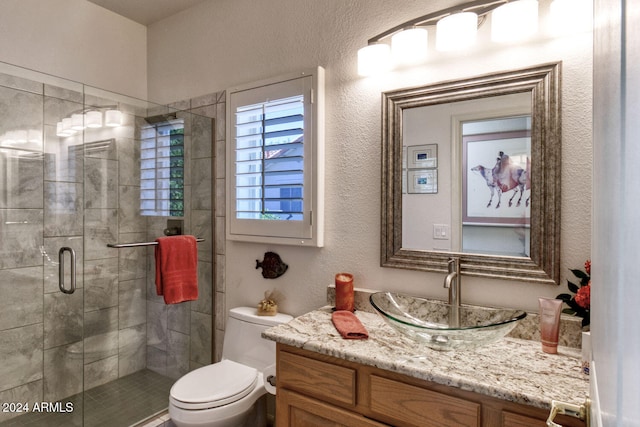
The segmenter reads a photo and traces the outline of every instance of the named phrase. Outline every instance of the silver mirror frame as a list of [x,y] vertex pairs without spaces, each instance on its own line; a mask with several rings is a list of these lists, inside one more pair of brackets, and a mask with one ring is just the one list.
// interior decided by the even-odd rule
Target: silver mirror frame
[[[452,256],[460,257],[462,273],[466,275],[559,285],[560,276],[561,159],[561,127],[560,104],[561,62],[528,68],[433,84],[426,86],[389,91],[382,94],[382,169],[381,232],[381,266],[443,273],[447,271],[447,260]],[[402,114],[404,109],[517,93],[530,92],[532,101],[531,162],[532,166],[531,211],[531,245],[529,258],[462,253],[402,249]]]

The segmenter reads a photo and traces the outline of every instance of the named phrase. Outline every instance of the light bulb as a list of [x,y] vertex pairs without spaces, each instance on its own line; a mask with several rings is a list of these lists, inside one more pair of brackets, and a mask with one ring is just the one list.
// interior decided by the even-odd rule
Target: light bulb
[[492,41],[501,43],[522,41],[536,33],[538,28],[538,0],[520,0],[505,4],[495,9],[492,13],[492,20],[491,35]]
[[117,127],[122,125],[122,113],[118,110],[112,109],[110,110],[106,110],[105,113],[105,126],[112,127]]
[[381,73],[389,70],[391,65],[390,62],[390,49],[389,45],[382,43],[378,43],[376,44],[372,44],[358,50],[358,74],[361,76],[369,76]]
[[76,131],[80,131],[84,129],[85,128],[84,123],[84,115],[80,113],[76,113],[71,115],[71,129],[75,130]]
[[436,49],[439,51],[445,51],[462,50],[475,44],[477,35],[478,19],[478,15],[473,12],[463,12],[453,14],[439,20],[436,26]]
[[391,50],[393,62],[398,65],[410,65],[420,63],[427,59],[428,47],[428,31],[424,28],[413,28],[404,30],[393,35],[391,39]]
[[102,113],[99,111],[92,110],[94,111],[88,111],[85,115],[85,123],[87,128],[98,128],[102,127]]
[[72,129],[72,119],[69,117],[62,119],[62,130],[65,134],[65,136],[70,136],[76,133],[76,131]]

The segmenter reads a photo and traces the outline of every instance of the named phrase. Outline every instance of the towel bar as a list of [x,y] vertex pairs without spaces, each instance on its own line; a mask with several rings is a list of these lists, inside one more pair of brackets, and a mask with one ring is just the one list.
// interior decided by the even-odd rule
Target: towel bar
[[[152,242],[147,242],[127,243],[107,244],[107,247],[114,248],[128,248],[135,247],[150,246],[154,246],[158,244],[158,243],[154,241]],[[202,242],[206,240],[202,238],[196,238],[196,242]]]

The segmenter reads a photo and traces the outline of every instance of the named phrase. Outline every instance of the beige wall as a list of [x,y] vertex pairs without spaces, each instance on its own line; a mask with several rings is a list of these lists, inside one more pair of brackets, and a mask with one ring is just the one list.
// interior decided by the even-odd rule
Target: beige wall
[[[568,38],[553,39],[543,36],[524,45],[497,47],[482,39],[479,50],[463,55],[433,56],[425,66],[393,72],[381,78],[359,78],[356,73],[356,52],[371,37],[401,22],[451,5],[451,1],[397,0],[392,5],[386,0],[271,0],[258,2],[251,0],[212,0],[148,28],[149,97],[159,103],[179,100],[318,65],[326,68],[326,219],[324,248],[308,248],[229,242],[218,259],[225,262],[218,274],[225,276],[226,307],[256,304],[267,290],[276,288],[287,297],[280,310],[296,315],[325,304],[325,289],[337,271],[354,272],[357,286],[376,289],[395,290],[446,299],[442,275],[379,267],[380,181],[380,96],[381,91],[563,60],[563,110],[562,265],[563,281],[560,287],[536,285],[510,281],[463,278],[463,301],[537,310],[537,296],[553,296],[565,291],[569,268],[579,268],[590,253],[591,199],[591,94],[592,46],[590,33]],[[277,280],[264,280],[254,264],[268,250],[277,251],[289,266],[287,273]],[[550,1],[541,0],[543,31]],[[488,29],[485,25],[481,30],[485,39]]]
[[135,97],[145,99],[147,95],[147,64],[146,27],[124,18],[85,0],[3,0],[0,4],[0,61]]

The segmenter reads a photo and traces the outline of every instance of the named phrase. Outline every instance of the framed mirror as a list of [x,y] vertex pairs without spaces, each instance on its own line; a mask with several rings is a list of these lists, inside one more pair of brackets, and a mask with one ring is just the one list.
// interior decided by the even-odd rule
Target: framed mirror
[[558,285],[560,276],[560,169],[561,165],[560,80],[561,63],[552,63],[533,67],[382,93],[382,189],[381,266],[439,272],[446,272],[448,257],[460,257],[462,274]]

